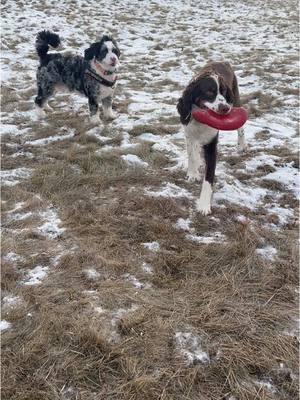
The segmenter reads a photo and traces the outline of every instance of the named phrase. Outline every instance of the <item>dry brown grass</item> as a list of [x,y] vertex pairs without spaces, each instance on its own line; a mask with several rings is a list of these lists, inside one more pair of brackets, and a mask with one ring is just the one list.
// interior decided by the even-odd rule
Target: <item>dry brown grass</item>
[[[214,209],[213,219],[197,215],[192,200],[146,196],[145,188],[158,189],[165,182],[172,182],[198,196],[200,186],[186,182],[183,171],[171,171],[164,169],[172,165],[167,155],[153,150],[150,143],[142,143],[129,150],[119,149],[124,135],[107,123],[101,133],[108,141],[86,132],[92,128],[87,119],[87,106],[74,113],[68,96],[61,96],[59,101],[53,101],[54,113],[47,113],[46,124],[31,120],[23,113],[32,109],[32,97],[35,93],[30,77],[25,75],[25,89],[4,85],[2,89],[2,111],[14,114],[14,124],[28,129],[26,137],[6,135],[2,138],[2,168],[7,169],[26,167],[34,169],[32,176],[11,187],[4,186],[2,192],[2,297],[18,296],[22,301],[13,307],[4,304],[1,318],[12,323],[12,328],[2,333],[2,399],[7,400],[228,400],[233,396],[238,400],[295,400],[298,395],[298,352],[295,323],[298,313],[297,293],[298,275],[297,222],[292,220],[283,228],[276,214],[270,214],[263,206],[255,211],[230,203]],[[255,72],[268,83],[268,73],[286,70],[277,60],[269,70],[256,64],[267,55],[262,48],[254,52],[246,48],[244,53],[232,57],[237,66],[244,63],[243,78]],[[119,114],[126,113],[131,100],[126,90],[141,90],[143,75],[140,64],[125,62],[123,72],[130,80],[117,93],[115,106]],[[140,134],[147,132],[159,136],[177,133],[179,125],[178,116],[162,116],[157,121],[132,126],[128,131],[132,142],[138,143]],[[189,332],[198,338],[210,361],[204,364],[198,360],[188,363],[178,347],[175,336],[179,332]],[[258,90],[242,98],[249,109],[251,119],[282,105],[282,100]],[[43,236],[37,229],[41,222],[38,212],[54,205],[66,231],[55,239]],[[189,240],[185,232],[174,227],[179,218],[191,218],[195,236],[205,236],[220,232],[226,237],[225,242],[204,244]],[[243,168],[244,162],[259,152],[252,149],[245,155],[220,154],[220,161],[224,161],[235,178],[247,183],[249,174],[235,171]],[[177,21],[176,28],[182,30],[183,52],[187,65],[195,69],[195,52],[206,58],[212,53],[208,47],[188,47],[187,25]],[[299,206],[293,195],[276,182],[260,180],[259,185],[279,192],[278,205],[295,209]],[[49,273],[40,285],[28,286],[21,284],[27,273],[38,265],[49,267]],[[32,146],[28,141],[67,133],[62,126],[73,129],[76,137],[44,146]],[[158,71],[159,81],[148,82],[150,90],[182,90],[181,85],[167,78]],[[270,155],[279,155],[281,163],[294,162],[295,169],[300,163],[287,147],[267,150]],[[118,21],[127,23],[129,32],[135,34],[136,17],[142,23],[144,16],[131,15],[123,10],[115,14]],[[128,166],[120,156],[127,153],[136,154],[150,165],[145,169]],[[275,247],[279,253],[274,260],[261,257],[256,250],[267,245]],[[66,20],[80,30],[84,26],[75,19],[78,2],[74,0]],[[19,213],[34,213],[23,220],[12,220],[14,206],[21,202]],[[154,42],[147,56],[152,57],[164,49],[165,43]],[[180,64],[174,59],[160,64],[161,71],[167,72]],[[272,167],[264,166],[250,176],[257,179],[271,171]],[[288,95],[295,94],[295,89],[277,82],[277,89]],[[157,252],[148,250],[142,243],[158,241],[161,249]],[[263,129],[256,134],[256,140],[270,139],[269,129]],[[18,151],[32,152],[33,158],[24,156],[12,157]],[[95,29],[87,26],[84,31],[93,38]],[[219,19],[215,19],[212,29],[220,31]],[[161,15],[167,17],[168,9],[160,4]],[[10,253],[20,255],[15,261],[4,256]],[[258,382],[271,382],[276,392]],[[7,43],[12,51],[22,42]],[[84,13],[89,12],[90,4],[81,4]],[[43,12],[45,5],[36,2],[36,9]],[[77,40],[70,39],[67,45],[77,47]],[[236,220],[238,214],[247,217],[243,223]],[[277,229],[268,229],[265,223],[274,223]],[[102,151],[105,145],[114,146],[111,151]],[[152,4],[153,12],[157,11],[158,4]],[[267,195],[264,202],[273,201]],[[164,101],[172,105],[172,98]],[[25,3],[18,0],[18,7]]]

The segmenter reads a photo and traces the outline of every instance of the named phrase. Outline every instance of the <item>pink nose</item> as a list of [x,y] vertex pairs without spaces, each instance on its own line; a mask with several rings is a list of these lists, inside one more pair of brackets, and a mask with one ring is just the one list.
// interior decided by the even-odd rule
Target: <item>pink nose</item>
[[228,105],[224,104],[220,104],[218,107],[218,113],[225,115],[226,114],[230,111],[230,107]]
[[116,59],[115,57],[111,57],[111,61],[112,65],[115,65],[117,60]]

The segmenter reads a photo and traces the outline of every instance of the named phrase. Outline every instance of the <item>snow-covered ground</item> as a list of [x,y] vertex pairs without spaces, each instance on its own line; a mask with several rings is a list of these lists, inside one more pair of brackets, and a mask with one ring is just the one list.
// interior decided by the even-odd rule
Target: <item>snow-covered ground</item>
[[[2,23],[1,77],[2,87],[2,123],[1,130],[3,149],[1,180],[3,191],[3,232],[7,239],[3,260],[20,272],[18,285],[32,290],[50,280],[63,256],[70,256],[80,245],[80,212],[78,216],[78,231],[71,228],[68,218],[76,204],[76,178],[64,188],[66,169],[56,176],[61,161],[68,163],[81,178],[90,164],[75,164],[71,154],[76,149],[94,156],[112,157],[117,154],[125,170],[140,170],[160,178],[160,185],[152,185],[146,179],[137,195],[149,200],[174,201],[185,215],[170,223],[192,246],[227,245],[232,239],[224,231],[228,218],[270,229],[272,234],[293,226],[299,193],[297,120],[298,116],[298,73],[297,8],[291,0],[288,7],[257,1],[212,0],[197,8],[194,3],[175,0],[155,0],[143,2],[136,0],[112,2],[96,1],[68,1],[57,3],[34,0],[24,2],[7,0],[3,6]],[[184,87],[205,62],[213,59],[231,61],[238,77],[241,95],[251,115],[244,130],[249,149],[243,154],[237,154],[237,132],[220,132],[219,151],[212,216],[207,217],[207,225],[203,233],[197,224],[201,218],[195,211],[195,202],[200,192],[200,184],[187,183],[185,176],[186,157],[183,132],[176,110],[176,103]],[[54,110],[43,119],[37,119],[34,106],[36,69],[38,61],[34,46],[36,33],[43,29],[53,30],[62,37],[62,51],[70,51],[79,55],[105,32],[112,32],[121,49],[121,64],[115,102],[116,120],[95,128],[89,126],[87,100],[77,94],[59,95],[49,102]],[[202,349],[200,337],[185,329],[176,331],[173,336],[178,357],[182,357],[185,364],[209,364],[210,356]],[[118,279],[127,287],[138,293],[154,290],[152,283],[145,281],[155,273],[147,258],[139,263],[142,279],[130,271],[120,271]],[[138,307],[130,306],[108,311],[97,305],[94,312],[105,316],[111,342],[118,342],[117,324],[124,315],[136,311]],[[164,251],[164,241],[150,237],[137,242],[137,253],[152,257]],[[262,259],[272,263],[280,258],[280,250],[265,242],[255,253]],[[87,261],[82,273],[92,285],[103,279],[104,275]],[[6,312],[22,302],[14,293],[4,292],[3,306]],[[75,191],[60,205],[58,193],[50,192],[55,178],[61,192]],[[16,328],[12,322],[1,320],[1,330],[5,332]],[[101,197],[96,190],[87,194],[93,203],[99,205]],[[89,140],[78,142],[76,134],[95,139],[96,147],[91,149]],[[158,156],[165,157],[165,164],[158,167],[151,161]],[[47,167],[48,187],[38,172]],[[136,187],[128,185],[128,192],[135,192]],[[37,199],[31,198],[36,189],[39,193]],[[150,153],[145,157],[144,148]],[[83,207],[82,214],[89,212]]]

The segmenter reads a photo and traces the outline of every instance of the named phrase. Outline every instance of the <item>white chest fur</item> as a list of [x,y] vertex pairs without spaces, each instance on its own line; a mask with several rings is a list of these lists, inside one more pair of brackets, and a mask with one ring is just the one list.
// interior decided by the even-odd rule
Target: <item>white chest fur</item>
[[188,125],[187,124],[184,128],[186,137],[192,141],[195,141],[201,145],[205,145],[209,143],[214,139],[218,132],[218,130],[214,128],[212,128],[207,125],[202,124],[198,122],[193,119],[192,118]]
[[113,88],[100,84],[99,99],[100,100],[101,100],[107,97],[112,96],[114,92],[114,88]]

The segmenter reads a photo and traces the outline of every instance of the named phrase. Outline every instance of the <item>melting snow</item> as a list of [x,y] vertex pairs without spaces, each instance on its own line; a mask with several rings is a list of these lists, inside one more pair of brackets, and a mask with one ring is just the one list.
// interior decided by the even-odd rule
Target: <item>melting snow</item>
[[269,245],[265,247],[260,249],[256,249],[256,253],[263,257],[264,258],[270,261],[274,261],[274,260],[276,257],[277,253],[277,249],[272,246]]
[[191,199],[193,198],[192,194],[185,189],[180,187],[175,184],[171,183],[167,182],[169,183],[165,183],[163,187],[158,191],[151,191],[147,189],[145,191],[146,194],[153,197],[161,197],[180,198],[184,198]]
[[183,357],[188,365],[192,365],[200,363],[204,364],[209,363],[210,359],[208,354],[202,350],[200,337],[189,332],[176,332],[175,337],[175,341],[177,350]]
[[37,266],[36,267],[27,273],[27,279],[23,281],[23,284],[26,285],[33,285],[40,284],[43,279],[47,276],[49,267]]
[[5,320],[0,320],[0,331],[3,331],[11,328],[12,324],[9,322]]
[[45,221],[42,225],[38,227],[38,231],[45,236],[47,236],[52,239],[55,239],[62,235],[62,234],[65,230],[65,228],[60,228],[61,221],[58,217],[56,211],[50,208],[45,211],[39,213],[40,217],[44,219]]
[[88,279],[93,280],[97,280],[101,276],[99,272],[98,272],[93,268],[89,268],[91,269],[88,269],[84,271]]
[[143,246],[148,249],[152,251],[155,251],[156,252],[160,250],[160,244],[156,241],[151,242],[143,243]]
[[20,297],[18,296],[8,295],[4,297],[3,297],[2,301],[3,303],[3,307],[8,307],[13,308],[18,306],[22,304],[22,301]]
[[219,232],[214,232],[212,235],[208,236],[202,236],[194,235],[190,234],[186,235],[186,238],[193,241],[200,243],[206,244],[217,243],[224,243],[226,239],[226,236]]
[[2,185],[10,186],[14,186],[18,184],[20,179],[28,178],[31,175],[32,169],[21,167],[22,168],[18,168],[9,170],[1,170],[0,173],[1,181]]
[[148,165],[148,163],[141,160],[141,158],[133,154],[129,154],[125,155],[122,155],[121,157],[124,161],[130,165],[136,166],[147,167]]

